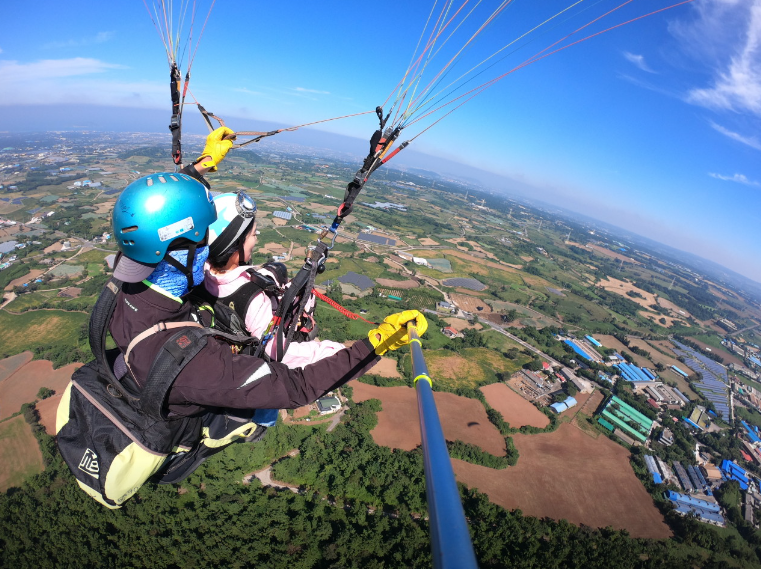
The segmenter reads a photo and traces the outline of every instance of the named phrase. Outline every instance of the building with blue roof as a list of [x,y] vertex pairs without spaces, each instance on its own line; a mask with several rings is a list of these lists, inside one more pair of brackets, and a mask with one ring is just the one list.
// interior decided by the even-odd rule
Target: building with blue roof
[[574,352],[583,358],[590,361],[594,361],[592,357],[577,344],[569,339],[564,339],[563,342],[567,345],[572,348]]
[[658,377],[655,373],[647,368],[641,368],[643,373],[648,376],[651,380],[656,380]]
[[675,365],[672,365],[671,368],[674,371],[685,378],[687,378],[690,376],[689,375]]
[[749,479],[747,471],[745,471],[734,462],[724,459],[719,468],[726,479],[738,481],[740,488],[744,491],[748,489],[749,483]]
[[724,518],[721,514],[721,509],[718,504],[694,498],[690,496],[671,491],[665,492],[665,495],[673,504],[678,514],[685,515],[695,515],[701,522],[710,523],[720,526],[724,526],[725,522]]
[[689,425],[701,431],[705,430],[699,425],[690,419],[686,417],[683,416],[682,419]]
[[655,376],[650,377],[644,370],[632,364],[626,363],[619,363],[612,366],[617,369],[625,380],[632,382],[637,382],[642,381],[646,382],[655,380]]
[[585,338],[587,340],[594,346],[599,348],[603,347],[602,344],[590,335],[586,335]]
[[752,442],[757,443],[761,443],[761,439],[751,427],[743,420],[741,423],[745,429],[748,437]]
[[555,413],[559,414],[568,409],[578,404],[575,398],[568,396],[565,401],[552,404],[550,407]]

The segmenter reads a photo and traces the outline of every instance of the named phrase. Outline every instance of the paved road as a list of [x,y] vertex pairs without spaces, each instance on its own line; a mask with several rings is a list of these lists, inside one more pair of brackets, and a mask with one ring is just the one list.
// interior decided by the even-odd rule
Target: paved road
[[342,407],[339,411],[335,413],[332,419],[330,424],[325,431],[329,432],[333,431],[339,423],[346,410],[346,407]]
[[268,487],[282,488],[290,490],[294,493],[299,493],[298,488],[293,486],[288,485],[275,481],[271,477],[271,466],[267,466],[264,470],[257,472],[253,473],[253,476],[260,480],[263,486]]

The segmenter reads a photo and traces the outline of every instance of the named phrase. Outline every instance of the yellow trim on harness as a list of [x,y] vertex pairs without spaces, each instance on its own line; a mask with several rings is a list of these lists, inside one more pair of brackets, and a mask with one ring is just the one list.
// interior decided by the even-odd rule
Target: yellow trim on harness
[[432,388],[432,381],[430,377],[426,374],[421,374],[414,378],[413,383],[414,384],[416,384],[418,380],[422,379],[428,381],[429,384]]
[[180,298],[173,295],[164,289],[160,286],[153,283],[147,280],[144,280],[141,282],[153,290],[167,297],[176,301],[181,304],[183,302]]
[[206,304],[202,305],[197,309],[201,310],[205,310],[210,312],[211,316],[211,322],[210,327],[214,329],[215,321],[215,313],[214,309],[210,305]]
[[412,338],[410,341],[410,343],[415,342],[422,348],[422,343],[420,339],[416,338]]

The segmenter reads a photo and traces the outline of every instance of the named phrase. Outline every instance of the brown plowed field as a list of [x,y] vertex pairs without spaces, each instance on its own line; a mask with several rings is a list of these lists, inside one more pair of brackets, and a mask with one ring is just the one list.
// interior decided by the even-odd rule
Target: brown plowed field
[[472,328],[476,330],[481,330],[483,327],[483,325],[479,323],[472,325],[466,320],[461,318],[444,318],[444,321],[448,323],[451,328],[453,328],[459,332],[465,329]]
[[0,360],[0,382],[14,373],[20,368],[32,360],[33,356],[32,352],[26,351],[19,354]]
[[501,413],[505,421],[513,428],[529,425],[539,428],[545,428],[549,423],[549,418],[540,411],[531,403],[515,392],[503,383],[495,383],[480,388],[490,406]]
[[520,509],[524,515],[565,519],[575,524],[628,530],[632,537],[662,539],[670,537],[671,532],[642,484],[634,474],[628,460],[628,451],[605,437],[591,438],[574,426],[564,423],[553,433],[529,435],[514,435],[513,440],[520,456],[517,465],[503,470],[495,470],[454,459],[452,463],[458,480],[487,494],[491,501],[509,510]]
[[[381,400],[384,409],[378,414],[378,425],[371,431],[374,441],[379,445],[406,450],[412,450],[421,444],[416,394],[412,388],[404,387],[376,387],[355,381],[350,384],[353,389],[353,399],[358,402],[376,398]],[[436,392],[434,396],[445,437],[449,440],[457,440],[476,445],[485,451],[497,456],[504,456],[506,451],[504,439],[487,417],[484,407],[479,401],[455,395],[450,393]]]
[[46,271],[43,270],[36,269],[32,270],[26,275],[13,280],[4,288],[7,291],[13,290],[14,287],[22,285],[40,276]]
[[[519,509],[527,515],[560,519],[593,527],[611,527],[628,530],[633,537],[663,539],[672,535],[644,487],[634,474],[628,461],[628,451],[605,437],[592,438],[573,425],[564,422],[554,433],[512,436],[520,457],[516,466],[498,470],[474,465],[458,460],[452,461],[458,480],[487,494],[492,501],[508,509]],[[379,398],[385,407],[378,415],[379,424],[371,433],[377,444],[409,450],[420,444],[415,394],[411,388],[397,387],[381,388],[353,382],[355,401]],[[435,393],[436,401],[447,440],[458,439],[475,444],[492,454],[504,454],[504,446],[498,432],[487,420],[483,408],[478,402],[446,393]]]
[[6,418],[19,410],[22,404],[34,401],[37,393],[41,387],[46,387],[58,393],[62,393],[69,381],[73,372],[83,364],[70,364],[53,371],[51,361],[37,360],[29,363],[20,368],[12,375],[0,383],[0,419]]
[[[466,294],[462,294],[452,293],[450,296],[453,302],[461,309],[474,314],[484,314],[492,312],[492,308],[482,299]],[[478,310],[478,306],[482,308],[482,310]]]

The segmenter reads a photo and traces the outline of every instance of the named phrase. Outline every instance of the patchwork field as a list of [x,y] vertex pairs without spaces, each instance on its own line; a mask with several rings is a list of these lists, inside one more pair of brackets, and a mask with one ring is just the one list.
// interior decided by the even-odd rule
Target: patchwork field
[[706,348],[723,358],[725,366],[726,364],[733,363],[739,366],[744,366],[743,360],[736,355],[723,348],[718,348],[714,345],[709,344],[699,339],[692,337],[690,339],[701,347],[704,352],[707,351]]
[[[609,276],[606,280],[601,280],[598,285],[607,291],[615,293],[625,297],[645,308],[657,303],[655,295],[637,287],[631,283],[619,280]],[[642,296],[640,297],[633,297],[626,294],[628,292],[633,292]]]
[[[407,450],[412,450],[421,444],[415,389],[404,387],[375,387],[355,381],[350,383],[353,389],[353,399],[358,402],[376,398],[381,400],[383,408],[378,415],[378,425],[370,432],[376,443],[380,445]],[[435,392],[434,396],[446,440],[457,440],[476,445],[484,450],[497,456],[504,456],[506,451],[504,439],[488,419],[484,407],[479,401],[462,397],[449,393]]]
[[[458,480],[487,494],[491,501],[508,509],[519,509],[526,515],[562,519],[592,527],[611,527],[628,530],[633,537],[663,539],[672,534],[641,482],[637,479],[628,462],[629,452],[606,437],[592,438],[573,425],[564,423],[553,433],[530,435],[513,435],[513,441],[520,455],[517,465],[503,470],[496,470],[453,459],[452,463]],[[378,415],[378,424],[371,434],[377,444],[409,450],[420,444],[420,438],[414,389],[403,387],[380,388],[353,382],[355,401],[377,398],[382,401],[383,409]],[[496,428],[489,423],[479,402],[446,393],[436,393],[435,397],[446,438],[464,440],[494,454],[504,454],[504,443]]]
[[591,249],[600,254],[618,260],[622,260],[631,264],[640,265],[641,263],[631,258],[601,246],[597,245],[590,244],[585,246],[590,249]]
[[18,369],[11,375],[0,382],[0,419],[6,418],[19,410],[22,404],[34,401],[37,393],[41,387],[46,387],[58,393],[62,393],[69,381],[72,374],[81,364],[70,364],[53,371],[51,362],[43,360],[36,360],[28,363]]
[[1,382],[22,367],[32,360],[33,356],[32,352],[26,351],[19,354],[0,360],[0,382]]
[[43,459],[37,442],[32,433],[31,429],[21,415],[7,421],[0,423],[0,493],[11,487],[20,485],[26,477],[41,472],[43,468]]
[[8,284],[5,288],[6,291],[11,291],[14,287],[23,285],[23,284],[35,279],[44,274],[44,270],[35,269],[30,271],[27,275],[15,279]]
[[495,383],[480,388],[490,406],[501,413],[505,421],[513,428],[529,425],[539,428],[545,428],[549,423],[549,418],[540,411],[531,403],[515,392],[503,383]]
[[450,296],[453,302],[462,310],[476,314],[484,314],[492,312],[492,307],[483,300],[479,298],[465,294],[452,293]]
[[495,470],[457,460],[452,462],[458,480],[487,494],[491,501],[509,510],[520,509],[524,515],[562,519],[592,527],[608,527],[628,530],[632,537],[662,539],[672,536],[671,532],[641,482],[637,479],[628,461],[629,451],[605,437],[592,438],[573,425],[564,423],[553,433],[529,435],[514,435],[513,440],[520,456],[517,465],[503,470]]
[[635,354],[615,337],[611,335],[595,335],[595,338],[604,346],[615,350],[620,353],[623,350],[630,354],[633,358],[633,362],[640,367],[652,367],[653,364],[646,358]]

